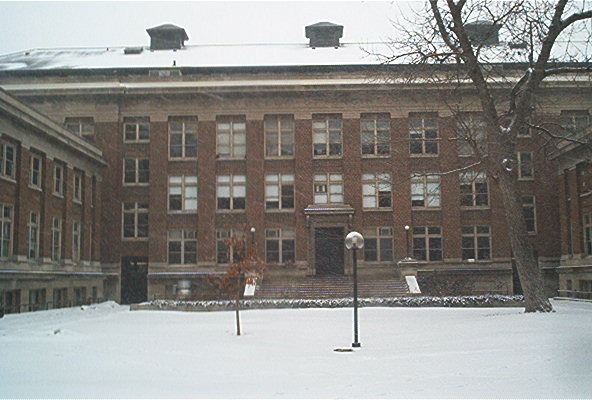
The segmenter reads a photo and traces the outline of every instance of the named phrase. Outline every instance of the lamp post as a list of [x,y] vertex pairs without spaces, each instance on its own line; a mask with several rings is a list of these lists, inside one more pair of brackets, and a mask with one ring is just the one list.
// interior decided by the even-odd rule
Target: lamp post
[[354,323],[354,341],[351,346],[355,348],[361,347],[358,338],[358,309],[357,276],[357,249],[362,249],[364,245],[364,238],[360,233],[353,231],[348,234],[345,239],[345,245],[348,250],[353,250],[353,278],[354,282],[353,291]]
[[405,225],[404,230],[405,228],[406,236],[406,259],[409,260],[410,258],[410,244],[409,235],[410,227],[409,225]]
[[255,226],[250,228],[251,238],[251,249],[254,251],[255,238],[254,237],[256,230]]

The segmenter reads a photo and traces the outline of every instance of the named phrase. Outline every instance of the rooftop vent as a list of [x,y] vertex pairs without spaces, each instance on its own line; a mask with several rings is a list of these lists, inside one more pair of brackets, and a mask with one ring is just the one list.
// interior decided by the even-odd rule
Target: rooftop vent
[[165,24],[156,27],[150,28],[146,30],[151,39],[151,43],[150,50],[175,50],[184,47],[184,41],[189,40],[186,32],[183,28],[170,24]]
[[143,47],[128,47],[124,48],[124,54],[128,55],[133,54],[141,54],[143,51]]
[[499,31],[501,26],[488,21],[477,21],[468,23],[464,26],[469,37],[469,39],[474,46],[484,45],[488,46],[491,45],[495,45],[499,44]]
[[305,31],[306,38],[310,38],[309,46],[313,49],[317,47],[331,47],[338,48],[340,45],[340,39],[343,35],[343,26],[327,22],[320,22],[312,25],[306,26]]

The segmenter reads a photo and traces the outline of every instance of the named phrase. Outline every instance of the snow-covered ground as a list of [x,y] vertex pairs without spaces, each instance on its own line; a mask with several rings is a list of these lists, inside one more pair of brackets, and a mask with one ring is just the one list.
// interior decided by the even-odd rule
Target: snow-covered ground
[[592,396],[592,303],[553,302],[557,312],[550,314],[523,314],[520,308],[360,308],[360,348],[353,352],[335,352],[334,348],[348,348],[352,340],[352,309],[252,310],[241,312],[243,336],[235,337],[233,312],[188,313],[165,311],[131,311],[114,303],[105,303],[95,306],[5,316],[0,322],[0,398],[23,397],[61,398],[65,397],[218,398],[305,398],[524,397],[567,398]]

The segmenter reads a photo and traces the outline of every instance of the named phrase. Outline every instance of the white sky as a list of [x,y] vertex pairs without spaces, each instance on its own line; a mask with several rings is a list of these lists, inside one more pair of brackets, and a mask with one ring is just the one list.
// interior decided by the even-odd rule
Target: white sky
[[387,39],[394,32],[389,19],[396,19],[400,14],[400,9],[408,7],[413,2],[417,7],[422,2],[396,1],[332,1],[316,2],[294,1],[192,1],[188,2],[142,1],[97,1],[56,2],[0,1],[0,55],[35,48],[77,47],[104,47],[149,45],[149,37],[145,29],[165,23],[171,23],[185,28],[189,38],[185,45],[216,43],[307,43],[304,32],[305,26],[322,21],[327,21],[344,25],[344,42],[367,42]]

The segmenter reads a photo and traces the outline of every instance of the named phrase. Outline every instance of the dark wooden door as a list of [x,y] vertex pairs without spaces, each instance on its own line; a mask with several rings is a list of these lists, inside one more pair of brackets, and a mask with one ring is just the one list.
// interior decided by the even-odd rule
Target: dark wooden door
[[147,285],[148,263],[146,258],[138,257],[122,258],[121,281],[121,304],[133,304],[147,301]]
[[315,263],[316,275],[344,275],[344,228],[315,228]]

